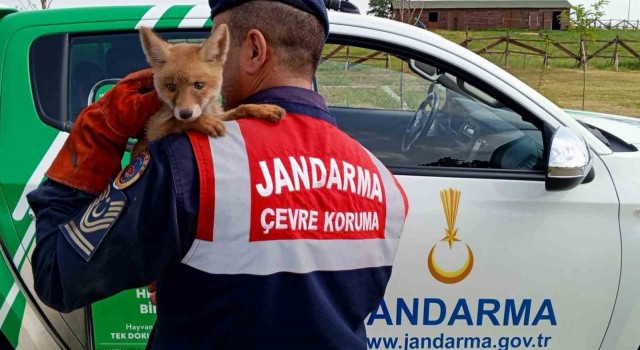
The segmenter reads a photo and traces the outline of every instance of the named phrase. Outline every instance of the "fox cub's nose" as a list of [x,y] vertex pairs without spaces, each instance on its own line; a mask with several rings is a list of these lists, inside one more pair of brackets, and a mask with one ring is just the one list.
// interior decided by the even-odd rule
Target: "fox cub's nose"
[[180,109],[179,114],[180,119],[188,119],[192,117],[193,116],[193,112],[190,110],[181,110]]

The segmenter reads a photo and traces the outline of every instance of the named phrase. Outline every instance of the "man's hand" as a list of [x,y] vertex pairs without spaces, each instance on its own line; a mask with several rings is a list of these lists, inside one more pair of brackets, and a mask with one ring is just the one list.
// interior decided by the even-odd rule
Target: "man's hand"
[[80,190],[94,194],[101,193],[120,170],[120,162],[129,138],[140,136],[148,119],[160,109],[163,103],[154,90],[152,73],[151,69],[147,69],[130,74],[119,82],[99,100],[83,110],[76,121],[66,142],[46,174],[48,178]]
[[100,105],[104,117],[108,125],[115,134],[125,138],[141,136],[145,125],[149,118],[153,115],[161,108],[162,104],[154,88],[153,79],[153,74],[151,69],[146,69],[128,75],[120,81],[96,103]]
[[155,281],[147,287],[150,294],[150,298],[149,296],[150,301],[153,305],[157,305],[156,288],[156,283]]

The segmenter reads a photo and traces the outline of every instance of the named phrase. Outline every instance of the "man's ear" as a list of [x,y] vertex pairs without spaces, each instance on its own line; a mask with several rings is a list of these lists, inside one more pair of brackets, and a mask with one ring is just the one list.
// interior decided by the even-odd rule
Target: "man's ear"
[[251,51],[250,56],[245,68],[248,74],[255,74],[259,72],[271,57],[268,45],[264,36],[258,29],[250,29],[247,34],[247,39],[244,44],[245,48]]
[[148,63],[153,67],[159,65],[164,64],[167,60],[170,54],[169,49],[170,45],[156,34],[149,28],[145,27],[140,27],[140,38],[142,45],[142,47]]
[[220,24],[213,33],[202,45],[200,49],[200,54],[206,62],[211,62],[215,61],[224,64],[229,47],[230,36],[228,28],[226,24]]

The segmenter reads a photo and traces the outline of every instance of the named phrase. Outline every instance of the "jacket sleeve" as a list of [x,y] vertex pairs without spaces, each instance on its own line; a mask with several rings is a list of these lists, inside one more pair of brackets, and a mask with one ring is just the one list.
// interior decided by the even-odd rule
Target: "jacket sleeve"
[[[27,197],[30,205],[36,215],[36,245],[32,258],[32,265],[35,283],[35,291],[44,303],[60,312],[69,312],[127,289],[142,287],[154,281],[168,265],[179,262],[194,241],[197,218],[198,181],[195,160],[187,138],[181,134],[150,145],[148,149],[148,161],[144,167],[127,167],[117,176],[123,177],[125,185],[110,184],[106,190],[97,197],[48,179]],[[130,164],[143,164],[139,156]]]

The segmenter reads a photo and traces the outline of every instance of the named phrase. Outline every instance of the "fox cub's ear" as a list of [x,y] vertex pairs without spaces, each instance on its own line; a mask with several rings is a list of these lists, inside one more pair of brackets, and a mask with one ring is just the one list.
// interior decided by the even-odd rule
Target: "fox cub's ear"
[[225,24],[221,24],[213,33],[202,45],[200,49],[200,53],[206,62],[216,61],[222,64],[225,62],[230,40],[229,35],[229,30]]
[[165,41],[156,34],[149,28],[145,27],[140,27],[140,38],[142,45],[143,50],[148,62],[152,67],[158,65],[165,63],[167,60],[170,52],[169,50],[170,44]]

